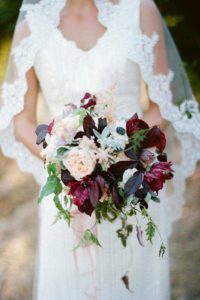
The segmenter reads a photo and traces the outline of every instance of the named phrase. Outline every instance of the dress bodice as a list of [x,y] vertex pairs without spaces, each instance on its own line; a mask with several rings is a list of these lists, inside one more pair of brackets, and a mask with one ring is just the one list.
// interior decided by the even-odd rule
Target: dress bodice
[[[138,65],[128,59],[126,54],[121,44],[122,41],[116,29],[116,25],[113,21],[107,28],[104,34],[97,41],[95,45],[90,50],[86,51],[80,49],[73,41],[66,39],[58,27],[52,27],[51,35],[37,54],[35,59],[34,66],[41,88],[44,97],[47,103],[51,114],[54,115],[59,114],[62,109],[64,104],[71,102],[78,104],[85,92],[89,92],[95,94],[104,93],[114,89],[114,97],[111,98],[114,102],[115,112],[118,117],[122,117],[129,116],[136,112],[140,113],[140,107],[139,103],[140,93],[140,75]],[[118,22],[116,17],[116,23]]]

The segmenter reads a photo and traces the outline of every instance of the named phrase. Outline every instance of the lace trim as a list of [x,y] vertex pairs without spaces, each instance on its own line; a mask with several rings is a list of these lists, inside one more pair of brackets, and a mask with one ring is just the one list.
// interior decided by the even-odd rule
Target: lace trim
[[[181,217],[183,204],[184,206],[184,195],[186,184],[185,179],[193,174],[195,170],[197,161],[200,160],[200,116],[198,108],[198,104],[195,98],[186,100],[181,104],[180,108],[174,105],[172,101],[171,83],[174,75],[170,69],[167,75],[161,74],[155,75],[153,71],[154,59],[154,49],[159,39],[159,35],[155,33],[150,37],[149,37],[141,33],[134,37],[132,45],[128,44],[127,51],[127,57],[138,64],[140,68],[142,78],[146,83],[148,87],[149,96],[152,101],[159,105],[162,116],[167,120],[171,122],[174,128],[182,149],[182,159],[180,165],[175,165],[174,191],[168,199],[168,203],[166,205],[166,210],[168,211],[170,220],[169,225],[168,235],[170,235],[172,228],[172,224]],[[192,111],[192,118],[189,120],[186,114],[187,110]]]
[[[17,141],[14,134],[13,117],[24,109],[24,98],[27,88],[26,72],[33,66],[35,57],[37,52],[44,43],[48,32],[50,35],[50,29],[43,25],[41,26],[36,22],[40,19],[40,22],[44,21],[45,16],[40,5],[34,5],[23,6],[21,10],[26,11],[26,19],[31,30],[30,36],[22,40],[20,44],[17,47],[13,48],[11,54],[14,58],[18,73],[18,78],[11,84],[5,82],[2,87],[2,92],[3,106],[0,112],[0,119],[1,143],[2,151],[4,155],[16,160],[20,169],[32,174],[40,185],[44,183],[45,177],[43,170],[42,172],[43,163],[37,158],[21,143]],[[50,16],[54,17],[54,23],[57,19],[58,8],[58,2],[56,6],[56,12]],[[48,2],[44,0],[44,4]],[[58,1],[60,5],[62,1]],[[34,25],[38,24],[38,26]]]

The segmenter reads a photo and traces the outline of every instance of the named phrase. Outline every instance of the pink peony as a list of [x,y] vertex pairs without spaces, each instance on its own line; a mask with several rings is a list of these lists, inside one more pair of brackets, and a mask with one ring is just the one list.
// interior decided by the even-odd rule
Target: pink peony
[[172,178],[173,176],[172,171],[173,173],[172,167],[171,169],[172,163],[170,162],[161,162],[153,164],[149,172],[146,172],[144,176],[144,180],[147,182],[150,187],[151,190],[157,192],[163,188],[163,184],[165,183],[165,180],[168,180]]

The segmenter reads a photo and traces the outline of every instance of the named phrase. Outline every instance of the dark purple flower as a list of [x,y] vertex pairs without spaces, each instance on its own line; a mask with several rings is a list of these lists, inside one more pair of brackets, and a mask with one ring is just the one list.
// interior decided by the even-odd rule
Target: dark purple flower
[[143,149],[141,154],[140,156],[140,160],[147,163],[151,163],[155,160],[155,156],[154,153],[153,153],[147,149]]
[[93,184],[93,180],[90,178],[84,178],[80,181],[75,181],[75,180],[68,183],[67,185],[69,188],[69,196],[70,194],[73,198],[73,203],[79,207],[84,205],[85,202],[89,199],[91,188]]
[[144,176],[144,179],[145,181],[149,186],[151,190],[157,192],[163,188],[163,184],[164,184],[166,180],[170,180],[173,176],[173,172],[172,167],[171,169],[172,163],[170,162],[161,162],[153,164],[150,170],[151,171],[146,172]]

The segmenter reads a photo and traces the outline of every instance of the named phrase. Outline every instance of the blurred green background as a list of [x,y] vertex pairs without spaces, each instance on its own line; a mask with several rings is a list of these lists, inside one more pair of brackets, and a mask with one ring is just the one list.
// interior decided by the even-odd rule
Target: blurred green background
[[[0,270],[0,300],[30,300],[33,283],[33,279],[37,238],[38,211],[36,202],[36,198],[38,193],[38,187],[30,175],[21,173],[16,166],[16,162],[6,158],[0,153]],[[199,197],[200,193],[200,172],[196,172],[192,178],[187,181],[186,203],[183,210],[183,217],[175,223],[170,241],[170,262],[172,295],[171,300],[200,300],[200,225],[199,211],[200,207]],[[190,79],[195,94],[198,100],[200,100],[200,62],[199,58],[200,50],[200,36],[199,32],[200,26],[200,5],[198,0],[157,0],[156,2],[170,29],[182,57]],[[22,0],[0,0],[0,82],[2,82],[4,77],[13,31]]]

